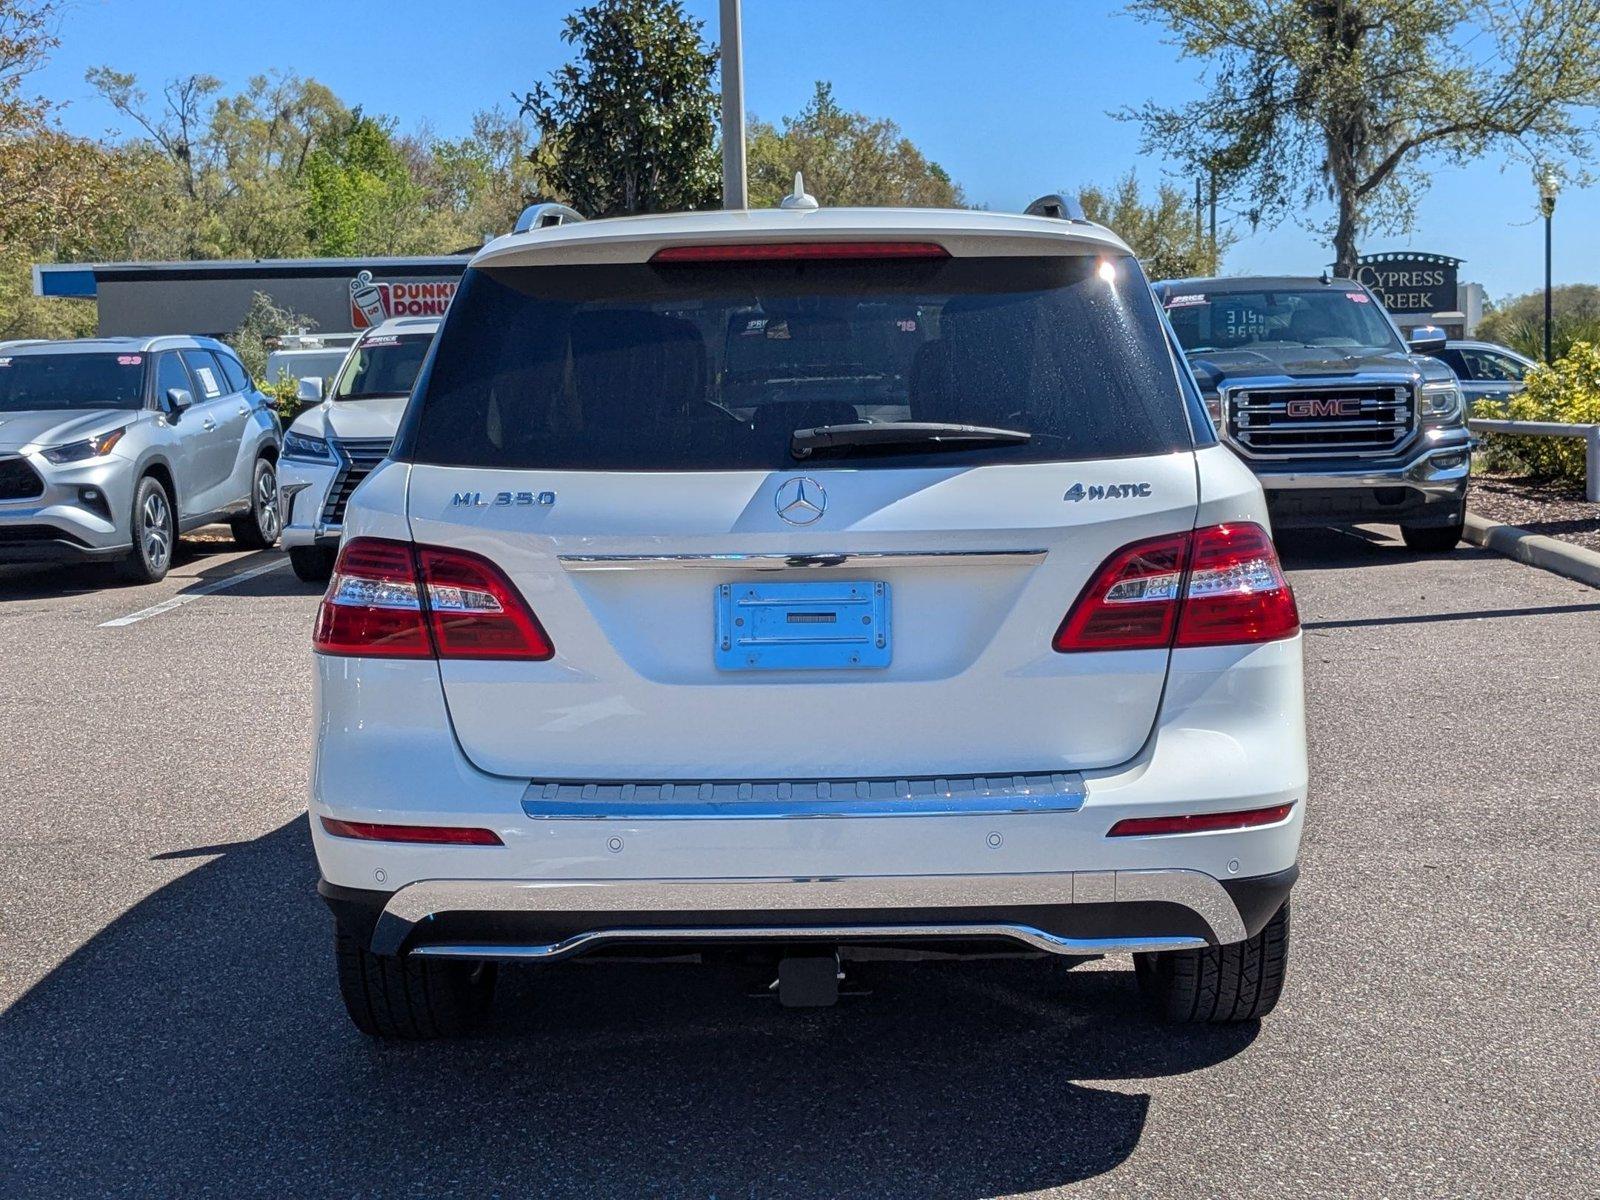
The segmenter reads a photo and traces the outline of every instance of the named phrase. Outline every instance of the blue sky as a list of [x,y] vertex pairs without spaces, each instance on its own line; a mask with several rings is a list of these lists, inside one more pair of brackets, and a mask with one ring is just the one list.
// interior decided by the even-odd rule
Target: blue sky
[[[1119,13],[1119,5],[1094,0],[745,0],[747,109],[769,120],[800,109],[817,79],[829,79],[844,106],[895,119],[926,153],[947,167],[973,200],[997,209],[1018,209],[1039,193],[1115,179],[1132,167],[1152,187],[1172,165],[1137,152],[1137,131],[1108,117],[1107,110],[1152,99],[1175,103],[1195,94],[1196,65],[1180,63],[1159,32]],[[559,23],[577,0],[399,0],[244,3],[231,0],[71,0],[54,60],[40,76],[41,90],[70,104],[65,121],[77,132],[102,135],[119,121],[83,84],[84,69],[101,63],[135,73],[152,93],[170,76],[203,70],[237,87],[250,75],[276,67],[319,78],[349,103],[397,117],[403,131],[426,126],[447,137],[465,132],[474,109],[504,102],[568,58]],[[1412,248],[1464,257],[1462,278],[1484,282],[1492,298],[1542,287],[1542,233],[1527,167],[1485,161],[1466,169],[1441,171],[1422,203],[1414,235],[1367,239],[1367,251]],[[1594,281],[1600,274],[1600,186],[1566,190],[1556,211],[1556,282]],[[1332,257],[1318,238],[1293,224],[1245,234],[1225,263],[1230,272],[1316,272]],[[715,38],[717,0],[689,0],[687,6]]]

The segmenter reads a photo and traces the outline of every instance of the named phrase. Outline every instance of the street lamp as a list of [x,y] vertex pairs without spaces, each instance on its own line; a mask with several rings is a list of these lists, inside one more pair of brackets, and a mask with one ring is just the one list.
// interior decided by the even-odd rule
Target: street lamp
[[1540,196],[1540,205],[1545,224],[1545,277],[1544,300],[1544,360],[1547,365],[1552,362],[1552,282],[1551,275],[1552,247],[1551,224],[1561,180],[1553,169],[1547,167],[1537,179]]

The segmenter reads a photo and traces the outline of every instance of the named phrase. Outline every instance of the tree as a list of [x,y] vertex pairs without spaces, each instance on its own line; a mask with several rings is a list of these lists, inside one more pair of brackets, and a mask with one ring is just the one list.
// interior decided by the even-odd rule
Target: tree
[[680,0],[598,0],[566,18],[562,39],[579,47],[578,57],[520,98],[522,115],[531,117],[556,156],[547,183],[589,217],[714,207],[721,199],[720,162],[716,147],[718,99],[714,88],[717,54],[700,40],[701,22],[685,15]]
[[1116,115],[1142,124],[1145,152],[1161,152],[1199,175],[1215,171],[1220,193],[1270,223],[1322,200],[1332,200],[1336,215],[1327,227],[1340,275],[1353,274],[1361,238],[1369,231],[1408,232],[1418,196],[1426,185],[1423,162],[1460,165],[1494,151],[1541,161],[1564,157],[1583,161],[1590,153],[1588,110],[1600,101],[1600,0],[1131,0],[1133,15],[1168,28],[1184,57],[1204,61],[1201,98],[1176,108],[1149,103]]
[[308,332],[315,329],[317,323],[313,319],[276,305],[270,295],[256,290],[241,325],[226,339],[238,354],[241,362],[253,378],[265,384],[275,384],[277,380],[267,380],[266,363],[272,340],[289,333]]
[[[1543,356],[1543,291],[1537,291],[1502,301],[1481,320],[1474,336],[1511,347],[1539,361]],[[1600,287],[1588,284],[1556,286],[1552,292],[1552,343],[1555,359],[1565,358],[1578,341],[1600,347]]]
[[775,206],[792,188],[795,171],[803,171],[807,190],[829,205],[956,207],[966,203],[961,190],[939,164],[928,159],[904,134],[894,121],[846,111],[834,100],[831,84],[818,80],[812,98],[798,116],[783,118],[783,131],[753,118],[747,134],[749,193],[753,206]]
[[1153,203],[1143,200],[1135,173],[1129,172],[1107,192],[1091,184],[1080,189],[1077,197],[1086,217],[1113,230],[1131,246],[1151,280],[1218,274],[1222,255],[1235,239],[1231,232],[1219,231],[1217,246],[1212,247],[1209,237],[1197,236],[1191,203],[1180,190],[1168,183],[1159,184]]
[[474,113],[470,136],[456,140],[431,140],[414,148],[414,169],[427,192],[429,209],[449,222],[454,249],[476,245],[483,237],[508,232],[525,206],[553,198],[542,183],[555,167],[548,148],[540,143],[532,128],[520,116],[510,116],[499,107]]
[[55,105],[27,90],[27,77],[42,66],[57,43],[53,33],[58,6],[48,0],[0,0],[0,198],[0,338],[73,336],[92,331],[95,316],[91,307],[70,301],[44,299],[32,296],[30,269],[32,261],[93,256],[123,244],[134,198],[148,180],[139,157],[125,157],[97,143],[67,134],[57,123]]
[[314,253],[327,256],[349,256],[364,252],[393,252],[406,231],[407,218],[416,210],[421,197],[401,149],[394,143],[389,123],[366,116],[354,109],[345,128],[327,139],[307,156],[298,184],[305,191],[307,231]]

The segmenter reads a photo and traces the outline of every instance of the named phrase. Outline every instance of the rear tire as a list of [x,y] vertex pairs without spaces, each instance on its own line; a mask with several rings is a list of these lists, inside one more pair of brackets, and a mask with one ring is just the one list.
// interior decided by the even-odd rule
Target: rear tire
[[1287,900],[1257,936],[1231,945],[1133,955],[1138,985],[1168,1020],[1183,1023],[1227,1023],[1260,1019],[1272,1011],[1278,1002],[1286,975],[1290,925],[1290,906]]
[[1464,519],[1449,526],[1441,527],[1422,527],[1400,526],[1402,538],[1407,548],[1420,553],[1444,553],[1453,550],[1462,539],[1464,528]]
[[335,551],[328,547],[316,546],[296,546],[289,548],[288,552],[294,573],[301,581],[309,583],[326,583],[331,577],[336,557]]
[[336,959],[340,992],[351,1020],[367,1036],[400,1040],[423,1040],[461,1036],[480,1025],[489,1012],[496,978],[496,964],[381,955],[368,951],[357,937],[341,932],[336,933]]
[[258,550],[272,546],[278,540],[280,525],[275,467],[269,459],[261,458],[256,461],[252,477],[249,512],[229,522],[233,539],[243,549]]
[[139,480],[135,490],[130,521],[131,546],[127,557],[118,564],[119,572],[124,579],[137,584],[152,584],[164,578],[170,567],[177,540],[176,522],[170,494],[162,482],[154,476],[147,475]]

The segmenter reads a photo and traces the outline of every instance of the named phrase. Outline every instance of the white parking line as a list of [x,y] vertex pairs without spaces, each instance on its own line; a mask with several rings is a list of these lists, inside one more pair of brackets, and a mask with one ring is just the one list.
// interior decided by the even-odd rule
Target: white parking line
[[226,589],[248,580],[278,569],[286,564],[287,558],[279,558],[272,562],[188,589],[169,599],[136,612],[100,623],[99,628],[114,628],[127,626],[176,609],[200,598]]

